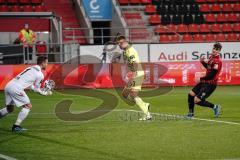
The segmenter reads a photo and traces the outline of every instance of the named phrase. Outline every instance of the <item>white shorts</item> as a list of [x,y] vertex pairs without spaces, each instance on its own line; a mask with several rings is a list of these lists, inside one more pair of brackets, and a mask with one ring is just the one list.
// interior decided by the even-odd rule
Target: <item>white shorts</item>
[[17,105],[15,106],[20,107],[27,104],[30,104],[30,100],[29,98],[23,89],[13,83],[12,84],[11,82],[7,84],[4,90],[5,92],[5,99],[6,105]]

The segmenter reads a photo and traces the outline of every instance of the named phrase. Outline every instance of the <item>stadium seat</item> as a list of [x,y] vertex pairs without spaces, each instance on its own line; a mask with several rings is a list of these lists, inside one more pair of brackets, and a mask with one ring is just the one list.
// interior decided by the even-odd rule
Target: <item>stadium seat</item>
[[221,5],[219,4],[213,4],[211,8],[211,11],[214,12],[221,12],[222,8],[221,10]]
[[203,35],[201,34],[197,34],[193,35],[193,40],[196,42],[204,42],[205,40]]
[[31,0],[31,3],[35,5],[38,5],[42,3],[42,0]]
[[220,33],[216,35],[216,41],[222,42],[226,41],[225,36],[224,34]]
[[213,34],[206,34],[206,36],[205,41],[208,42],[214,42],[215,40],[215,35]]
[[182,16],[178,14],[174,15],[173,15],[172,19],[172,23],[175,24],[181,24],[182,22]]
[[195,14],[199,12],[199,8],[198,5],[194,4],[192,5],[190,5],[190,13]]
[[119,0],[119,4],[122,5],[128,5],[129,3],[129,1],[127,0]]
[[0,0],[0,4],[5,4],[5,0]]
[[195,2],[200,3],[206,3],[206,0],[195,0]]
[[176,25],[172,24],[170,24],[166,26],[167,28],[167,32],[170,33],[175,33],[177,30]]
[[171,22],[171,20],[170,15],[166,14],[167,15],[162,15],[161,18],[161,23],[164,24],[170,24]]
[[182,41],[185,42],[192,42],[193,40],[192,36],[189,34],[184,34],[182,38]]
[[203,12],[210,12],[211,11],[209,5],[207,4],[202,4],[200,7],[200,11]]
[[19,3],[18,2],[18,0],[7,0],[6,2],[11,5]]
[[170,39],[168,35],[161,35],[159,41],[159,42],[164,43],[170,42]]
[[47,11],[46,7],[42,5],[37,5],[39,6],[35,6],[35,10],[33,11],[38,12],[43,12]]
[[216,20],[218,22],[227,22],[227,18],[226,14],[221,14],[223,13],[219,14],[218,13]]
[[211,30],[213,33],[217,33],[221,32],[221,25],[219,24],[215,24],[217,23],[211,25]]
[[238,4],[233,4],[233,8],[232,6],[234,12],[240,12],[240,3],[236,3]]
[[196,17],[194,19],[194,23],[199,24],[200,24],[204,23],[204,19],[203,14],[197,14],[193,17]]
[[211,3],[215,3],[217,1],[215,0],[206,0],[206,2]]
[[213,23],[215,22],[215,15],[213,14],[206,14],[205,18],[206,22]]
[[233,33],[229,33],[231,34],[227,34],[226,37],[227,41],[238,41],[238,39],[237,34]]
[[161,23],[161,20],[159,15],[157,14],[153,14],[155,15],[151,15],[149,19],[150,24],[153,25],[157,25]]
[[180,33],[187,33],[188,32],[188,28],[187,25],[181,24],[179,25],[177,25],[177,32]]
[[165,5],[158,5],[157,8],[157,13],[161,15],[165,15],[167,13],[167,9]]
[[188,31],[191,33],[198,33],[199,32],[198,25],[194,24],[190,24],[189,26],[188,24]]
[[184,5],[179,5],[178,10],[178,14],[184,14],[188,13],[188,10],[187,5],[182,4]]
[[146,5],[145,9],[145,13],[149,14],[153,14],[156,13],[156,9],[154,5],[149,4],[147,5]]
[[20,5],[23,5],[30,4],[30,0],[19,0]]
[[141,3],[147,5],[147,4],[151,4],[151,0],[141,0]]
[[177,14],[177,9],[175,5],[168,5],[167,10],[167,14],[172,14],[170,15]]
[[155,33],[161,34],[165,34],[167,31],[167,27],[162,25],[158,25],[160,26],[156,26],[154,30]]
[[229,13],[231,14],[228,14],[228,22],[237,22],[238,20],[237,14],[233,13]]
[[9,12],[9,9],[7,5],[0,5],[0,12]]
[[141,0],[129,0],[130,4],[135,5],[141,4]]
[[222,10],[224,12],[231,12],[232,11],[232,7],[231,4],[227,3],[225,3],[224,5],[223,3]]
[[23,7],[23,11],[26,12],[33,12],[34,10],[32,6],[28,5],[23,5],[25,6],[21,6]]
[[226,23],[222,25],[222,32],[232,32],[232,28],[231,24]]
[[210,25],[208,24],[201,24],[199,27],[199,31],[202,33],[206,33],[210,32]]
[[179,35],[175,35],[177,34],[170,36],[170,41],[173,42],[180,42],[181,38],[180,39]]
[[11,11],[14,12],[20,12],[21,10],[19,6],[17,5],[15,5],[11,7]]
[[186,24],[192,24],[193,22],[193,16],[190,14],[185,14],[183,19],[183,23]]
[[233,31],[236,32],[240,32],[240,23],[235,23],[237,24],[233,24]]

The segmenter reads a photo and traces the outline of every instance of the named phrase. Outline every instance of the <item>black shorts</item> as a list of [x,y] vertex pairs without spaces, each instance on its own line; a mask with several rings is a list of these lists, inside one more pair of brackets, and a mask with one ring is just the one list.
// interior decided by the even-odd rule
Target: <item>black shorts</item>
[[203,83],[198,83],[192,90],[196,95],[199,99],[204,100],[207,98],[213,93],[217,86],[213,84]]

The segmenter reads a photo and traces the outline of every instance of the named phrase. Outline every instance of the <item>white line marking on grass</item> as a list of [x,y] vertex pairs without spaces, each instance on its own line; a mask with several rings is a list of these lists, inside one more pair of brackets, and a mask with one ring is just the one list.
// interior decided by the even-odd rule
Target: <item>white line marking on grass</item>
[[18,160],[12,157],[7,156],[2,154],[0,154],[0,158],[7,160]]

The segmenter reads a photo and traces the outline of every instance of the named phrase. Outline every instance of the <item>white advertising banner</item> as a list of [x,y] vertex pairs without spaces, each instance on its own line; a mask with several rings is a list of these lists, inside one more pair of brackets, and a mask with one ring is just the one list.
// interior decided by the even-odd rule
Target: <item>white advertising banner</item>
[[[192,61],[198,61],[201,56],[205,57],[205,58],[209,56],[211,54],[213,45],[215,43],[182,43],[178,44],[151,44],[150,47],[150,62],[171,62]],[[224,42],[226,43],[221,43],[223,47],[221,52],[221,56],[223,60],[240,60],[240,42]]]
[[[104,45],[88,45],[84,46],[80,46],[80,55],[82,56],[81,63],[100,63],[102,58],[103,58],[103,53]],[[115,61],[113,59],[117,57],[118,58],[118,62],[122,62],[123,58],[122,53],[123,51],[117,46],[110,45],[104,48],[106,48],[106,63],[110,63]],[[139,53],[140,61],[143,62],[148,62],[148,44],[134,44],[133,46],[137,51]],[[99,60],[96,60],[97,59]]]

